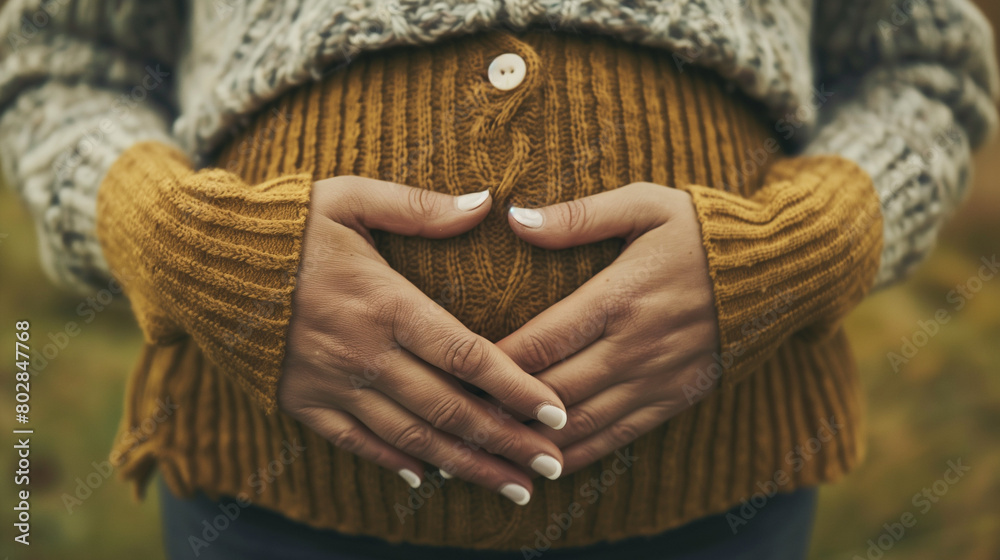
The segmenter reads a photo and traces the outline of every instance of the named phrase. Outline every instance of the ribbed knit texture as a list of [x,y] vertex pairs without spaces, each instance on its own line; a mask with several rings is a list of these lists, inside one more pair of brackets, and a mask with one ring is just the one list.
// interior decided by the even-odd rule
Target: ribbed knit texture
[[153,142],[136,144],[115,163],[102,186],[98,201],[98,231],[110,264],[122,282],[147,342],[164,345],[189,334],[206,356],[234,378],[268,413],[276,409],[276,387],[285,347],[284,340],[291,312],[291,300],[312,183],[309,174],[285,175],[250,186],[232,173],[216,169],[195,173],[186,157],[174,148]]
[[719,322],[721,349],[720,360],[728,383],[738,383],[760,366],[791,333],[802,337],[828,334],[837,328],[841,319],[866,296],[879,266],[878,252],[881,248],[881,216],[877,199],[872,196],[871,178],[855,164],[833,155],[789,158],[773,164],[764,180],[764,187],[749,197],[696,185],[679,186],[691,194],[697,210],[710,267]]
[[[489,188],[496,200],[485,222],[465,235],[437,242],[378,233],[376,243],[388,262],[472,329],[496,340],[566,295],[615,257],[619,244],[611,241],[565,251],[535,249],[512,236],[503,214],[510,203],[536,207],[644,181],[689,189],[701,215],[724,341],[740,340],[740,322],[760,326],[760,337],[743,337],[750,361],[725,373],[736,379],[626,448],[635,462],[623,472],[614,455],[558,481],[536,479],[532,502],[522,508],[490,491],[453,479],[436,489],[432,473],[416,495],[399,476],[336,448],[284,414],[265,414],[229,362],[213,360],[215,338],[181,338],[172,343],[146,344],[129,386],[122,434],[155,412],[156,400],[169,397],[181,406],[144,441],[120,437],[112,454],[122,474],[142,488],[157,466],[175,494],[242,495],[256,504],[317,527],[425,544],[505,549],[535,546],[536,536],[576,501],[584,512],[551,546],[562,547],[660,532],[698,517],[728,509],[777,479],[781,491],[837,479],[863,455],[859,385],[847,343],[836,322],[872,283],[880,251],[878,218],[851,234],[851,220],[879,204],[868,178],[853,164],[835,157],[788,159],[772,154],[769,178],[747,161],[756,147],[771,144],[758,107],[708,73],[688,68],[682,73],[655,51],[599,39],[544,33],[495,33],[424,48],[386,51],[362,58],[317,84],[294,91],[262,113],[244,134],[225,148],[217,163],[240,177],[213,171],[163,178],[132,160],[152,156],[151,147],[136,148],[101,188],[109,198],[119,182],[148,193],[146,203],[119,201],[124,218],[101,220],[101,236],[113,261],[123,263],[157,247],[190,257],[194,242],[166,227],[154,239],[152,226],[131,224],[127,216],[176,207],[174,192],[208,184],[226,196],[199,199],[199,217],[243,192],[271,191],[254,185],[288,185],[285,214],[254,206],[267,219],[300,224],[302,172],[315,179],[353,173],[458,195]],[[527,63],[526,81],[509,93],[494,89],[484,75],[490,60],[504,52],[517,52]],[[211,250],[238,242],[248,252],[263,250],[275,239],[200,224]],[[232,297],[224,286],[188,279],[191,305]],[[782,291],[796,294],[776,326],[768,329],[766,311],[789,301]],[[183,328],[203,328],[196,314],[179,313]],[[283,248],[295,246],[296,226],[277,236]],[[131,283],[130,296],[155,285]],[[275,258],[292,271],[294,259]],[[160,187],[137,186],[142,178]],[[269,254],[292,255],[272,247]]]
[[827,1],[619,0],[408,0],[404,2],[362,2],[351,0],[9,0],[0,6],[0,165],[10,186],[16,188],[37,225],[42,266],[58,283],[85,291],[106,288],[111,273],[95,236],[97,187],[116,157],[138,141],[154,140],[177,145],[200,167],[212,162],[217,150],[265,106],[294,88],[324,78],[363,54],[398,46],[417,48],[450,38],[499,29],[523,31],[532,28],[603,35],[655,48],[678,69],[709,68],[761,104],[759,112],[771,117],[776,138],[810,154],[836,154],[858,163],[873,179],[883,214],[883,256],[876,284],[882,288],[906,278],[929,253],[943,224],[964,197],[970,182],[970,152],[996,131],[1000,81],[989,23],[968,0],[854,0]]

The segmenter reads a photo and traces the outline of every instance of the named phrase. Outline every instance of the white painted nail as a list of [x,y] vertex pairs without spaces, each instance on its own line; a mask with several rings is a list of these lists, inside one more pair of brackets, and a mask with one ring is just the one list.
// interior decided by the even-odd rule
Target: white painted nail
[[555,406],[546,404],[539,409],[536,415],[538,420],[552,428],[558,430],[562,429],[566,425],[567,419],[567,415],[565,411]]
[[512,206],[509,211],[511,216],[519,223],[524,226],[533,229],[541,227],[543,223],[543,214],[537,210],[517,207]]
[[517,484],[509,483],[500,488],[500,493],[518,505],[526,505],[530,500],[531,496],[527,489]]
[[439,469],[439,472],[442,477],[443,478],[447,480],[453,478],[453,475],[449,473],[442,469]]
[[549,455],[541,454],[534,459],[530,465],[533,470],[551,480],[555,480],[559,478],[562,470],[562,466],[557,459]]
[[489,190],[485,190],[483,191],[466,194],[456,197],[455,202],[458,209],[464,211],[471,211],[481,206],[489,197]]
[[408,469],[401,469],[398,473],[411,487],[415,489],[420,487],[421,483],[421,479],[417,474],[412,471]]

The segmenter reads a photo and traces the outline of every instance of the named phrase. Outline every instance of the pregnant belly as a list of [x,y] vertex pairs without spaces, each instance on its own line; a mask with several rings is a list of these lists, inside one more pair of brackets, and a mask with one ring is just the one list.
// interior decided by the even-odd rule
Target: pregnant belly
[[[317,81],[291,91],[265,110],[221,151],[218,164],[255,183],[281,174],[306,171],[318,179],[340,175],[361,175],[456,195],[489,189],[495,201],[488,217],[472,231],[451,239],[431,240],[375,232],[376,247],[392,266],[471,329],[495,342],[573,291],[617,257],[621,242],[614,240],[558,251],[538,249],[514,237],[505,214],[510,205],[535,207],[587,196],[642,180],[670,187],[694,183],[750,194],[757,186],[768,153],[762,147],[773,145],[758,108],[741,95],[729,92],[720,78],[687,65],[681,73],[669,53],[598,37],[534,31],[518,34],[491,32],[427,46],[399,48],[364,54]],[[504,53],[515,53],[525,64],[509,89],[488,71],[491,62]]]

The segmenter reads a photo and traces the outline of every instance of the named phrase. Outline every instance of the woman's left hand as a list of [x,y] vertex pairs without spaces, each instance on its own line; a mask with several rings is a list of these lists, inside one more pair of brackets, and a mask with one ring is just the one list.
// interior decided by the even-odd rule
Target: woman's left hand
[[532,373],[555,390],[568,409],[568,424],[559,432],[536,422],[532,425],[562,449],[565,475],[596,461],[643,435],[704,397],[716,380],[705,377],[718,345],[718,329],[711,282],[699,223],[690,196],[682,191],[648,183],[634,183],[615,190],[534,210],[513,207],[507,217],[516,234],[527,242],[548,249],[559,249],[614,238],[625,238],[626,246],[618,258],[569,296],[554,305],[497,344],[526,372]]

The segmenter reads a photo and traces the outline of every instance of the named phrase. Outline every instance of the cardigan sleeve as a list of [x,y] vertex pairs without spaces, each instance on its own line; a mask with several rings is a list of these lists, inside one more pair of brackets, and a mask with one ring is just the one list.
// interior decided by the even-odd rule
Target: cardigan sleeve
[[116,281],[122,284],[147,342],[161,345],[189,335],[217,367],[235,379],[264,410],[273,412],[310,189],[312,179],[301,174],[284,177],[259,185],[248,185],[230,173],[211,169],[195,172],[169,132],[175,115],[173,71],[181,28],[180,2],[172,0],[63,0],[11,0],[0,8],[0,159],[7,183],[17,190],[37,224],[42,264],[58,284],[84,291]]
[[764,179],[764,186],[751,196],[700,185],[678,186],[691,195],[701,228],[710,273],[719,329],[720,349],[716,357],[719,369],[713,375],[730,387],[746,378],[792,336],[821,337],[834,331],[844,316],[865,297],[872,285],[882,250],[881,217],[871,179],[857,164],[839,156],[791,156],[772,165]]
[[11,0],[0,7],[0,124],[0,162],[7,184],[20,195],[36,225],[42,266],[57,284],[83,292],[108,285],[111,275],[95,235],[97,189],[108,168],[127,147],[144,140],[172,143],[169,130],[174,111],[173,65],[180,26],[177,1],[169,0],[128,0],[115,3],[101,0]]
[[108,261],[129,298],[134,313],[148,343],[165,344],[189,335],[218,368],[235,379],[266,412],[274,412],[295,283],[297,276],[312,183],[310,174],[285,175],[256,185],[247,185],[239,176],[220,169],[193,170],[186,156],[175,148],[155,142],[142,142],[126,150],[111,167],[98,192],[97,234]]
[[[725,383],[732,385],[746,378],[789,337],[821,337],[831,332],[868,292],[905,278],[928,253],[943,222],[961,200],[969,183],[970,152],[994,133],[997,121],[995,101],[1000,90],[991,32],[983,16],[966,0],[926,0],[906,4],[887,0],[818,2],[813,34],[819,63],[815,104],[819,125],[799,154],[771,165],[762,189],[749,198],[700,186],[683,186],[692,196],[701,225],[715,295],[721,347],[718,359]],[[901,3],[913,8],[901,13]]]

